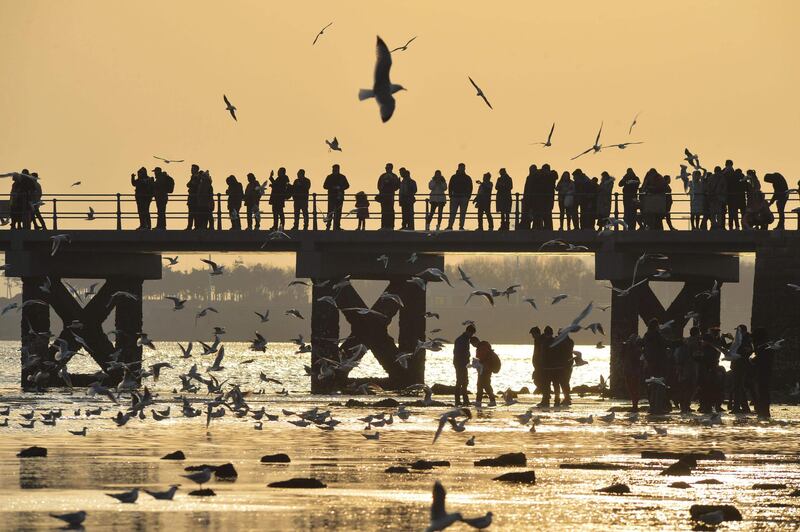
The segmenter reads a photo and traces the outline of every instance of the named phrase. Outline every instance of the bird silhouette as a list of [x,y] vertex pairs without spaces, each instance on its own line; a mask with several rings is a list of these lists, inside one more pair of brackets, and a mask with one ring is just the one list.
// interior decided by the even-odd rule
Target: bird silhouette
[[602,132],[603,124],[601,121],[601,125],[596,137],[594,144],[589,148],[572,158],[570,160],[574,160],[590,152],[598,153],[602,149],[602,145],[600,145],[600,137]]
[[477,96],[481,97],[486,104],[490,109],[494,109],[490,103],[485,95],[483,91],[476,83],[472,78],[468,76],[468,78],[470,82],[476,90],[477,92]]
[[418,36],[415,36],[410,39],[403,45],[399,47],[395,48],[390,51],[390,53],[393,53],[397,51],[406,51],[410,43],[414,41],[417,37]]
[[552,125],[550,130],[546,141],[544,142],[535,142],[531,144],[538,144],[543,146],[544,147],[548,147],[552,146],[552,141],[551,143],[553,132],[554,132],[555,122]]
[[388,121],[393,115],[395,108],[395,100],[392,94],[405,89],[402,85],[390,83],[390,72],[392,64],[391,54],[385,42],[378,36],[376,47],[376,61],[373,86],[372,90],[366,89],[361,89],[358,94],[359,100],[365,100],[371,98],[375,98],[379,106],[381,118],[384,123]]
[[236,121],[238,121],[236,114],[236,112],[237,108],[230,102],[226,95],[223,95],[223,98],[226,105],[226,110],[231,114],[232,118]]
[[312,43],[312,46],[315,45],[318,40],[323,34],[325,30],[333,24],[333,22],[330,22],[319,31],[315,37]]

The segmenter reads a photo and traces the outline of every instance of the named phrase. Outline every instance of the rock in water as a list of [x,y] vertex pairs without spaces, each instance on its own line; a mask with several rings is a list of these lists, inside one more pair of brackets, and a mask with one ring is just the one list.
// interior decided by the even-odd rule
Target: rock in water
[[269,455],[265,455],[261,457],[260,462],[263,463],[289,463],[291,462],[290,458],[287,454],[283,453],[279,453],[277,454]]
[[450,462],[441,460],[437,461],[437,460],[430,461],[428,460],[420,459],[408,466],[412,469],[417,470],[430,470],[436,467],[450,467]]
[[695,482],[695,484],[710,485],[716,485],[723,484],[723,482],[713,478],[711,479],[706,479]]
[[609,486],[595,490],[597,492],[603,493],[620,494],[627,494],[631,492],[630,488],[626,484],[620,483],[616,483]]
[[272,482],[266,486],[273,488],[284,488],[307,489],[312,489],[327,488],[326,484],[317,479],[311,478],[294,478],[284,481]]
[[216,494],[212,489],[208,488],[204,488],[202,489],[194,490],[189,492],[188,495],[191,496],[216,496]]
[[752,489],[765,490],[778,490],[785,489],[788,487],[786,484],[778,483],[757,483],[752,486]]
[[685,482],[680,481],[678,482],[671,483],[669,487],[674,488],[683,489],[687,489],[691,488],[691,485]]
[[672,476],[686,476],[691,475],[692,470],[697,467],[697,463],[693,458],[687,457],[683,457],[663,470],[659,475]]
[[232,463],[227,463],[216,467],[215,472],[215,478],[218,480],[235,480],[238,478],[238,474]]
[[520,453],[511,453],[503,454],[495,458],[490,458],[474,461],[474,465],[480,467],[508,467],[523,466],[527,465],[527,459],[524,453],[518,452]]
[[719,511],[721,512],[725,521],[742,521],[742,515],[736,507],[732,505],[692,505],[690,508],[690,512],[692,519],[698,519],[699,516]]
[[185,460],[185,455],[181,450],[177,450],[177,451],[170,453],[166,455],[161,458],[163,460]]
[[45,457],[47,457],[47,449],[42,447],[37,446],[33,446],[28,448],[21,450],[16,456],[20,458]]
[[498,481],[515,483],[519,483],[536,484],[536,478],[535,471],[531,470],[530,471],[514,472],[509,472],[494,478],[493,480]]
[[725,460],[726,458],[725,454],[721,451],[717,450],[711,450],[706,453],[694,452],[686,452],[686,453],[662,451],[646,450],[641,452],[641,458],[646,459],[675,460],[680,460],[686,458],[690,458],[696,460]]
[[385,473],[396,474],[410,473],[410,471],[407,467],[401,466],[391,466],[384,470]]
[[584,463],[565,463],[559,464],[559,468],[564,469],[572,469],[595,470],[618,470],[629,469],[628,466],[621,465],[602,462],[588,462]]

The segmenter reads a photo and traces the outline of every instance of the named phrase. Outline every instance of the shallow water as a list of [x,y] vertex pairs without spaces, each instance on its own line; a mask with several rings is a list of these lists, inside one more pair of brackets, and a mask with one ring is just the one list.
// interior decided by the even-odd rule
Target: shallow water
[[[167,370],[153,387],[159,394],[157,410],[171,403],[173,418],[161,421],[135,419],[119,429],[109,418],[117,411],[109,401],[86,397],[81,391],[23,395],[15,388],[18,374],[16,344],[3,343],[0,367],[0,406],[12,405],[9,427],[0,427],[0,530],[54,529],[60,524],[47,513],[87,510],[87,530],[294,530],[331,528],[355,530],[423,530],[427,524],[431,485],[439,478],[448,490],[448,509],[472,516],[494,511],[494,529],[686,530],[692,527],[688,509],[694,503],[733,503],[741,510],[745,521],[723,525],[727,529],[798,529],[800,499],[786,496],[800,484],[800,407],[774,407],[772,423],[725,415],[721,426],[704,427],[693,417],[674,415],[628,422],[622,413],[612,422],[580,423],[575,419],[589,414],[600,415],[619,403],[592,397],[577,398],[572,408],[545,410],[533,434],[515,418],[539,399],[521,395],[519,404],[478,411],[462,434],[447,429],[433,446],[434,419],[445,407],[411,407],[411,418],[379,429],[380,441],[366,441],[360,416],[395,409],[330,407],[334,418],[343,421],[333,432],[290,426],[285,415],[256,431],[253,420],[227,415],[205,427],[205,416],[184,419],[171,391],[178,371]],[[262,388],[256,377],[261,370],[284,381],[291,395],[279,396],[275,385],[266,386],[266,394],[247,397],[253,408],[277,414],[284,408],[297,411],[347,400],[343,397],[309,396],[302,368],[309,355],[294,355],[291,346],[276,344],[265,354],[248,352],[243,344],[226,344],[226,371],[221,374],[248,389]],[[726,461],[702,461],[690,477],[665,477],[658,474],[670,461],[640,459],[642,449],[685,450],[720,449],[728,455]],[[187,464],[232,462],[240,474],[235,482],[210,481],[217,497],[189,497],[190,482],[180,477]],[[518,450],[525,453],[537,476],[536,486],[505,484],[490,479],[515,468],[474,468],[472,461]],[[529,347],[498,346],[504,368],[495,380],[497,389],[530,385]],[[124,505],[103,494],[133,487],[164,489],[171,483],[182,483],[174,501],[157,501],[142,493],[136,504]],[[594,384],[607,370],[607,354],[583,347],[589,365],[577,369],[572,382]],[[65,417],[54,427],[20,428],[21,413],[63,407]],[[407,464],[421,458],[450,460],[450,467],[397,475],[382,472],[390,465]],[[450,350],[429,354],[428,382],[450,382]],[[318,478],[329,486],[321,490],[286,490],[266,488],[268,482],[306,476]],[[602,461],[620,465],[619,471],[559,470],[561,462]],[[182,372],[184,366],[167,344],[147,355],[147,363],[167,358]],[[31,444],[48,447],[48,458],[18,459],[14,454]],[[616,496],[593,492],[618,480],[631,486],[632,494]],[[259,464],[260,456],[284,451],[293,458],[290,465]],[[674,481],[694,482],[709,478],[721,480],[719,485],[697,485],[685,490],[667,487]],[[101,406],[107,410],[98,418],[73,417],[73,409]],[[187,454],[186,462],[163,461],[158,458],[179,448]],[[786,483],[790,489],[753,490],[756,482]],[[360,374],[380,375],[376,362],[366,359]],[[88,437],[73,436],[66,431],[88,427]],[[194,362],[209,366],[211,357],[194,356]],[[656,436],[653,426],[667,428],[666,436]],[[630,437],[644,431],[651,435],[645,441]],[[476,446],[466,447],[464,442],[474,434]],[[204,396],[191,397],[199,409]],[[468,530],[461,523],[449,530]]]

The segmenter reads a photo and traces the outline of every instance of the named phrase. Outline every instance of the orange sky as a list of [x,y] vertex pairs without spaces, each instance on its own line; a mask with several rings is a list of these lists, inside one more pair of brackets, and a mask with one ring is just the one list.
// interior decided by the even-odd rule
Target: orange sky
[[[449,175],[461,160],[473,176],[505,166],[520,185],[529,164],[548,162],[559,170],[577,166],[568,159],[590,145],[601,120],[605,120],[604,141],[645,140],[645,145],[579,158],[580,167],[595,175],[605,168],[618,177],[628,165],[642,171],[653,165],[669,173],[676,171],[686,145],[697,151],[708,165],[730,156],[741,166],[762,172],[781,170],[792,184],[800,174],[795,132],[800,123],[798,1],[541,2],[406,1],[286,2],[246,1],[143,1],[127,3],[90,0],[53,2],[0,0],[3,87],[0,97],[0,171],[34,168],[42,176],[45,193],[66,192],[73,181],[83,180],[82,192],[130,191],[129,174],[141,165],[156,166],[153,154],[186,159],[186,164],[169,167],[182,193],[191,161],[209,169],[218,184],[231,172],[241,177],[250,170],[264,177],[274,167],[305,168],[317,189],[333,162],[339,162],[355,188],[371,190],[387,159],[409,168],[424,183],[437,167]],[[357,102],[357,89],[371,85],[376,33],[396,47],[415,34],[419,36],[406,52],[396,53],[392,78],[409,89],[397,95],[397,111],[389,123],[381,124],[375,102]],[[496,110],[487,109],[468,85],[469,74],[483,87]],[[528,143],[544,139],[552,121],[557,121],[553,147],[546,150]],[[224,110],[223,92],[239,107],[240,122],[234,123]],[[337,135],[345,152],[330,154],[322,140]],[[317,29],[334,21],[316,46],[310,46]],[[633,116],[642,111],[632,137],[626,133]]]

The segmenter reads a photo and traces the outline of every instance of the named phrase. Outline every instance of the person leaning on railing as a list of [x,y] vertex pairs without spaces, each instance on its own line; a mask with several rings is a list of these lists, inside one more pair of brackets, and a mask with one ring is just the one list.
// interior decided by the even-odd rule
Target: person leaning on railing
[[190,178],[186,185],[187,189],[187,225],[186,230],[191,230],[195,228],[199,228],[197,222],[197,218],[198,214],[197,209],[197,190],[200,179],[200,170],[198,164],[192,164]]
[[234,175],[230,175],[226,180],[227,187],[226,191],[227,199],[227,207],[231,224],[231,230],[241,230],[240,210],[242,205],[244,193],[242,185]]
[[403,167],[399,171],[401,179],[398,197],[401,210],[402,221],[401,230],[415,230],[414,217],[414,211],[415,197],[417,190],[417,185],[410,173],[407,169]]
[[273,224],[269,231],[283,231],[285,226],[285,215],[284,211],[285,203],[288,198],[288,193],[290,186],[289,179],[286,173],[286,169],[282,167],[278,169],[277,177],[270,179],[270,187],[271,191],[269,200],[269,204],[272,206]]
[[153,169],[155,178],[153,185],[154,195],[157,211],[157,215],[156,230],[166,230],[166,212],[169,194],[173,192],[174,188],[174,179],[166,172],[159,167]]
[[623,219],[629,230],[633,230],[637,229],[639,204],[638,196],[640,184],[640,180],[632,168],[628,168],[620,183],[622,188],[623,204]]
[[431,223],[435,214],[437,215],[436,231],[440,230],[443,210],[446,200],[446,192],[448,187],[447,182],[438,168],[429,182],[428,187],[430,191],[429,200],[429,210],[426,219],[426,231],[430,229]]
[[769,202],[770,207],[774,204],[777,206],[778,216],[778,223],[775,229],[779,230],[783,230],[785,226],[785,207],[788,200],[788,193],[789,195],[788,185],[782,174],[775,172],[777,173],[769,173],[764,176],[764,181],[773,185],[773,195]]
[[147,173],[146,168],[142,167],[136,173],[131,175],[131,183],[135,190],[135,197],[140,224],[137,230],[151,230],[151,221],[149,209],[152,201],[154,192],[153,187],[154,183],[152,178]]
[[484,231],[483,223],[484,217],[487,219],[489,231],[493,231],[494,227],[493,220],[491,213],[491,198],[493,186],[491,179],[491,174],[488,172],[483,175],[483,178],[479,185],[474,201],[477,210],[478,224],[477,231]]
[[292,230],[297,230],[299,227],[299,218],[302,213],[303,219],[303,230],[307,230],[309,217],[308,207],[309,203],[309,193],[311,182],[305,175],[304,169],[299,169],[296,178],[290,187],[289,192],[293,201],[294,219]]
[[259,204],[263,189],[253,173],[247,173],[247,185],[244,194],[244,202],[246,209],[247,230],[260,230],[260,219]]

